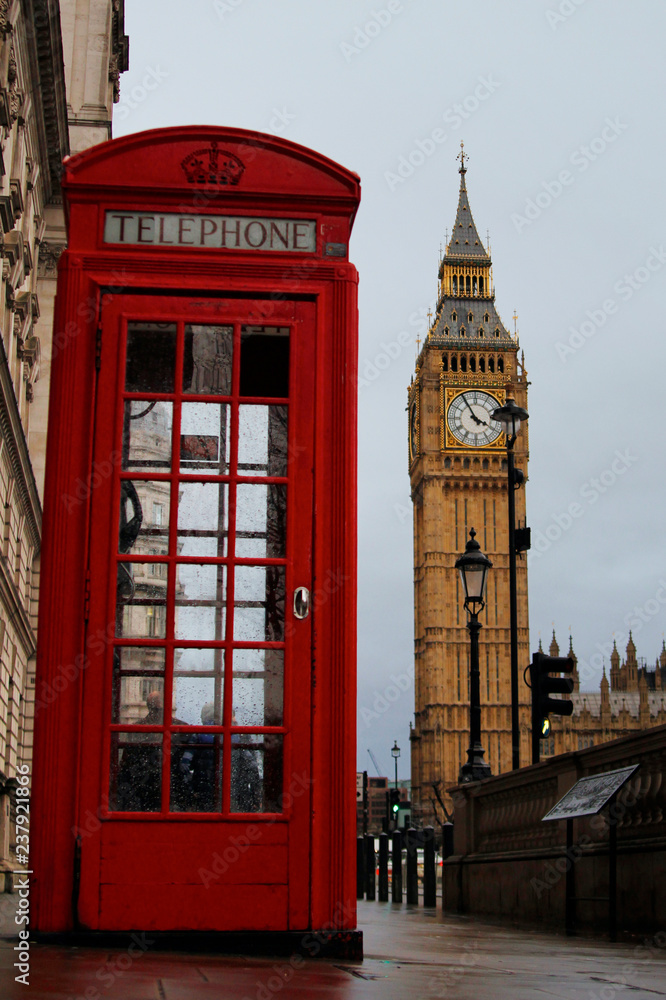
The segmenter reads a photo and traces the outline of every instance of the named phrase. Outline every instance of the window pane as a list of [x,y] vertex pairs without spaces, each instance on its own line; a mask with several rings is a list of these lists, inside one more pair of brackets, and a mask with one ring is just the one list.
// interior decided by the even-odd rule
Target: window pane
[[242,476],[286,476],[288,455],[288,407],[241,404],[239,410],[238,473]]
[[204,471],[211,475],[224,475],[228,473],[230,442],[230,406],[225,404],[184,402],[182,406],[181,416],[180,469],[181,473],[200,472]]
[[116,647],[114,651],[113,666],[112,722],[116,723],[161,725],[163,721],[163,701],[165,652],[163,648],[153,647]]
[[289,327],[247,325],[241,328],[241,358],[240,393],[244,396],[271,397],[287,397],[289,393]]
[[283,721],[284,651],[280,649],[240,649],[233,652],[233,713],[236,726],[281,726]]
[[184,556],[194,556],[215,557],[226,556],[228,540],[228,487],[226,483],[181,482],[179,489],[178,522],[178,554]]
[[191,734],[175,734],[172,738],[170,812],[218,812],[221,808],[222,769],[222,744],[223,738],[221,734],[195,733]]
[[185,345],[183,379],[183,393],[189,393],[219,395],[231,395],[233,336],[233,326],[218,326],[186,325],[185,330]]
[[[179,720],[179,724],[198,725],[222,725],[222,688],[223,672],[221,667],[216,684],[216,677],[174,675],[173,696],[175,717]],[[217,651],[223,655],[223,650]]]
[[164,638],[166,633],[166,591],[167,583],[156,580],[149,563],[124,563],[120,562],[117,569],[116,636],[143,638],[149,637]]
[[176,325],[165,323],[142,323],[128,323],[125,389],[130,392],[170,393],[174,391],[174,377],[176,338]]
[[236,555],[240,557],[279,558],[285,556],[286,528],[286,484],[272,484],[238,484],[237,489],[236,518]]
[[111,737],[111,763],[109,797],[109,809],[114,810],[150,812],[159,812],[161,807],[162,733],[112,732]]
[[235,566],[234,639],[244,641],[282,641],[284,634],[284,613],[285,579],[283,566]]
[[231,789],[231,813],[250,812],[282,812],[283,736],[271,734],[243,734],[232,734]]
[[181,564],[177,566],[175,610],[175,635],[176,639],[214,641],[223,639],[225,634],[226,610],[226,566],[218,564]]
[[119,553],[164,555],[168,553],[168,543],[170,500],[170,483],[165,481],[147,481],[122,479],[121,484],[121,495],[119,529]]
[[122,466],[123,470],[144,471],[156,470],[167,473],[171,468],[172,416],[172,403],[163,401],[127,400],[125,403]]

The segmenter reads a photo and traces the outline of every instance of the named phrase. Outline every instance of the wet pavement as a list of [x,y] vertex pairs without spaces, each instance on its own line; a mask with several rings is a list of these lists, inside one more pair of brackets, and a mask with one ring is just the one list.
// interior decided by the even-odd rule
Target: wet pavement
[[150,938],[137,935],[130,948],[120,949],[30,944],[28,986],[15,981],[16,941],[6,936],[12,928],[9,897],[0,895],[0,997],[63,1000],[265,1000],[282,997],[292,1000],[409,1000],[546,1000],[553,997],[569,1000],[655,1000],[666,995],[666,932],[635,943],[610,944],[602,940],[580,939],[483,923],[468,917],[450,917],[421,907],[373,902],[359,902],[359,925],[364,933],[365,958],[361,963],[333,959],[273,958],[151,951]]

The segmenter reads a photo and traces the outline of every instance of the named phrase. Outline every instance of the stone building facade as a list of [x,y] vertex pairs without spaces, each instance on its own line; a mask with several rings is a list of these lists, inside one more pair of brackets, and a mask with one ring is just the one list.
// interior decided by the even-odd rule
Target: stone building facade
[[44,478],[50,361],[59,339],[52,329],[58,259],[65,245],[65,229],[59,182],[64,156],[110,137],[112,106],[118,95],[118,75],[127,68],[128,42],[123,30],[124,2],[115,0],[0,0],[0,291],[0,510],[3,518],[2,551],[0,557],[0,876],[12,868],[14,791],[19,763],[30,763],[35,707],[34,677],[41,527],[41,501]]
[[[645,661],[637,658],[636,647],[630,632],[623,661],[614,642],[610,660],[610,680],[604,668],[598,693],[581,691],[577,667],[574,673],[574,691],[571,697],[574,704],[574,711],[571,717],[551,716],[551,735],[541,742],[541,754],[543,758],[557,754],[580,750],[666,723],[666,644],[662,643],[662,648],[653,668],[648,667]],[[554,631],[549,650],[550,656],[560,656],[559,646]],[[568,654],[578,662],[570,636]]]
[[[527,408],[527,377],[517,338],[508,331],[496,310],[491,258],[479,236],[470,210],[466,184],[465,153],[461,153],[459,202],[454,227],[439,267],[439,295],[436,313],[418,357],[408,396],[409,432],[409,468],[414,511],[415,654],[415,719],[411,734],[412,800],[416,822],[433,823],[433,784],[449,804],[444,789],[455,784],[469,744],[469,640],[461,584],[454,564],[465,548],[470,529],[474,528],[482,550],[491,560],[485,608],[480,617],[480,670],[482,742],[494,774],[512,767],[510,654],[508,478],[505,437],[490,414],[511,396],[520,407]],[[527,569],[525,557],[517,559],[518,662],[529,662]],[[529,751],[529,689],[519,677],[521,760],[527,762]],[[527,427],[521,427],[514,448],[516,468],[527,474],[528,448]],[[517,524],[525,523],[525,489],[515,492]]]

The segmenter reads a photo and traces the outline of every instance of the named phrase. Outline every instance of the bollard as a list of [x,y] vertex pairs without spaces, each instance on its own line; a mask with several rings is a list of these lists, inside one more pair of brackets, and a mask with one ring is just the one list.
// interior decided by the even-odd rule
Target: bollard
[[375,900],[375,859],[374,836],[369,834],[365,838],[365,861],[366,883],[366,900]]
[[431,826],[426,826],[423,831],[424,835],[424,907],[436,907],[437,903],[436,880],[435,847],[434,828]]
[[393,832],[392,841],[392,902],[402,903],[402,897],[403,893],[402,886],[402,836],[401,831],[397,830]]
[[442,838],[443,836],[442,854],[444,861],[454,853],[453,838],[454,827],[452,822],[447,822],[442,825]]
[[363,899],[365,892],[365,860],[364,839],[362,835],[357,838],[357,857],[356,855],[357,865],[356,879],[357,889],[357,899]]
[[410,828],[406,834],[407,860],[407,904],[418,904],[418,876],[417,865],[418,861],[417,854],[417,833],[414,828]]
[[381,833],[379,836],[379,861],[378,892],[378,900],[384,902],[388,902],[388,865],[389,843],[389,838],[387,833]]

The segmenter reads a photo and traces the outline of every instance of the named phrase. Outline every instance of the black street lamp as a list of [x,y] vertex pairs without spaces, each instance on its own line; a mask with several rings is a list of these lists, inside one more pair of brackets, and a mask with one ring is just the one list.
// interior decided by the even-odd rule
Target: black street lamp
[[518,683],[517,614],[516,550],[515,505],[515,490],[524,482],[524,476],[521,470],[515,470],[513,448],[521,422],[528,419],[528,412],[517,405],[512,398],[507,397],[505,405],[492,412],[492,419],[502,424],[506,438],[508,478],[509,555],[510,613],[511,706],[512,752],[512,769],[518,769],[520,765],[520,737]]
[[397,744],[397,740],[394,740],[394,745],[391,751],[391,755],[393,756],[395,765],[395,786],[396,792],[398,789],[398,759],[401,753],[400,749]]
[[460,769],[459,782],[465,783],[491,776],[490,766],[484,759],[484,750],[481,744],[481,721],[479,655],[478,637],[481,626],[478,620],[478,615],[483,608],[487,574],[492,565],[491,561],[481,552],[479,543],[475,539],[476,531],[471,527],[470,539],[466,544],[466,552],[457,559],[455,566],[459,571],[465,595],[464,606],[468,613],[467,627],[470,634],[470,745],[467,752],[468,760]]

